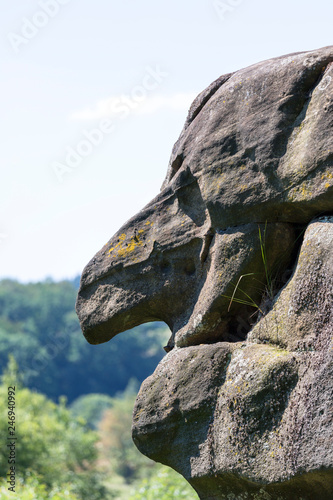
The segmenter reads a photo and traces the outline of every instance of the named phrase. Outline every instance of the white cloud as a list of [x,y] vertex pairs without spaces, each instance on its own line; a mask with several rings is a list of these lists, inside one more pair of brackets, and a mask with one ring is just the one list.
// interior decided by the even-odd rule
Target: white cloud
[[146,95],[127,95],[123,94],[118,96],[112,96],[106,99],[98,101],[94,106],[85,108],[71,113],[69,117],[70,120],[81,121],[97,120],[105,118],[111,118],[115,117],[124,118],[130,114],[153,114],[165,109],[180,110],[188,110],[197,93],[188,92],[186,93],[179,93],[171,95],[156,95],[152,96]]

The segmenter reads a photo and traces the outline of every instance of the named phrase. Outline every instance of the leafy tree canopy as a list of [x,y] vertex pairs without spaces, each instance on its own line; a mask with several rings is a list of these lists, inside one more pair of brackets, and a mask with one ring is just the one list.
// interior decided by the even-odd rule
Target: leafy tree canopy
[[[94,468],[98,454],[96,444],[99,438],[97,433],[87,428],[85,421],[79,418],[75,418],[66,406],[65,397],[57,405],[42,394],[33,392],[21,385],[16,363],[12,358],[2,377],[2,383],[0,387],[0,435],[4,437],[8,436],[8,387],[15,387],[15,405],[13,409],[15,414],[15,420],[13,424],[15,431],[15,473],[17,477],[17,486],[19,490],[22,482],[33,489],[45,490],[45,498],[56,498],[56,491],[59,485],[65,485],[71,495],[80,499],[89,498],[96,500],[101,500],[106,490],[102,484],[100,475]],[[9,470],[8,457],[8,449],[5,445],[0,450],[0,477],[6,477]],[[42,482],[38,482],[37,477],[42,477]]]
[[69,281],[55,282],[48,280],[41,283],[22,284],[12,280],[1,280],[0,285],[0,366],[5,367],[9,353],[14,353],[23,375],[25,385],[45,394],[56,401],[60,395],[66,395],[69,402],[82,395],[93,393],[100,393],[112,396],[125,389],[131,377],[141,382],[150,375],[164,354],[162,347],[166,343],[168,332],[164,324],[158,323],[143,325],[118,336],[108,343],[93,346],[87,343],[82,334],[75,311],[75,303],[77,292],[76,285]]

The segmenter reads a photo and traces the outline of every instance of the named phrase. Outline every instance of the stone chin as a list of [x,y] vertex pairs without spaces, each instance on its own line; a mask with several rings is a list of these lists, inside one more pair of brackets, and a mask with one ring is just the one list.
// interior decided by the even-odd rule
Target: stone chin
[[[76,309],[80,322],[83,333],[88,342],[92,344],[98,344],[109,341],[117,334],[146,322],[153,321],[162,321],[154,317],[149,314],[149,308],[145,304],[145,297],[137,293],[126,292],[125,290],[121,290],[106,281],[106,282],[90,287],[79,292],[76,305]],[[118,307],[121,300],[123,307]]]

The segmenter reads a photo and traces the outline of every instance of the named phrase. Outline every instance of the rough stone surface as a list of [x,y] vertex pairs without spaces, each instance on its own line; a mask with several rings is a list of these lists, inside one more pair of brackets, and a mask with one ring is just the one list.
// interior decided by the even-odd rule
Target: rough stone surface
[[[256,224],[267,222],[270,228],[266,251],[275,253],[270,265],[274,267],[283,255],[287,258],[285,245],[291,250],[289,230],[280,224],[306,224],[316,215],[333,210],[333,174],[332,169],[333,147],[333,79],[333,48],[329,47],[313,52],[290,55],[260,63],[217,80],[194,101],[183,131],[174,148],[166,181],[160,194],[140,212],[123,226],[86,267],[83,273],[77,308],[84,333],[90,342],[97,343],[109,340],[115,334],[144,322],[156,320],[166,321],[173,333],[170,345],[184,346],[227,335],[225,312],[228,301],[221,302],[221,295],[230,295],[230,288],[241,275],[259,271],[257,266],[244,252],[245,246],[259,264],[260,248],[254,245]],[[274,223],[277,232],[286,231],[286,237],[280,237],[281,255],[274,241]],[[246,317],[234,302],[233,317]],[[250,284],[245,285],[245,293],[250,292]],[[221,275],[223,286],[217,279]],[[180,304],[178,297],[185,302]]]
[[306,351],[323,350],[328,348],[333,331],[333,234],[332,217],[322,217],[310,224],[306,231],[294,274],[287,284],[278,295],[271,310],[254,327],[248,337],[250,341],[268,342],[292,351]]
[[122,227],[88,264],[83,273],[77,303],[77,309],[83,332],[89,342],[97,344],[141,323],[157,320],[167,322],[172,334],[167,347],[169,352],[141,388],[134,413],[133,434],[136,444],[143,453],[178,470],[194,487],[202,499],[328,500],[333,498],[333,366],[332,362],[333,304],[332,294],[333,262],[333,46],[318,50],[272,59],[219,78],[197,97],[191,107],[183,130],[173,149],[167,175],[159,195]]
[[161,361],[153,375],[143,383],[135,406],[133,420],[133,435],[135,443],[143,453],[174,468],[190,481],[202,499],[301,499],[308,500],[333,498],[333,298],[333,216],[308,225],[294,272],[288,283],[278,295],[270,312],[261,318],[244,342],[231,343],[227,342],[174,349]]

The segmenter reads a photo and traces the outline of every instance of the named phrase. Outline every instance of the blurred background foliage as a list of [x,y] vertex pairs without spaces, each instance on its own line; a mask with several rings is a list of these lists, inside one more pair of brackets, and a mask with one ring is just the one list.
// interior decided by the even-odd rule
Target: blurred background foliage
[[[132,412],[136,395],[141,382],[150,375],[164,354],[162,347],[166,343],[169,333],[165,326],[159,323],[145,325],[124,333],[106,344],[91,347],[82,336],[74,309],[78,281],[56,283],[49,280],[41,283],[24,285],[12,280],[0,281],[0,358],[2,370],[0,390],[1,411],[0,436],[7,436],[7,386],[16,385],[17,444],[16,449],[16,497],[22,500],[113,500],[149,500],[198,499],[196,493],[181,476],[169,468],[156,463],[141,455],[132,442],[131,433]],[[0,498],[8,500],[14,497],[8,488],[6,475],[8,471],[8,449],[2,445],[0,449]]]
[[77,293],[77,279],[71,281],[53,282],[49,280],[40,283],[24,284],[11,280],[0,280],[0,367],[6,366],[8,355],[14,353],[26,386],[43,393],[55,401],[61,395],[65,395],[70,402],[82,395],[97,393],[112,395],[125,390],[130,379],[134,378],[140,383],[152,373],[164,354],[163,347],[167,341],[169,333],[165,325],[161,323],[152,323],[140,326],[115,337],[112,342],[91,346],[83,337],[75,311],[75,304]]

